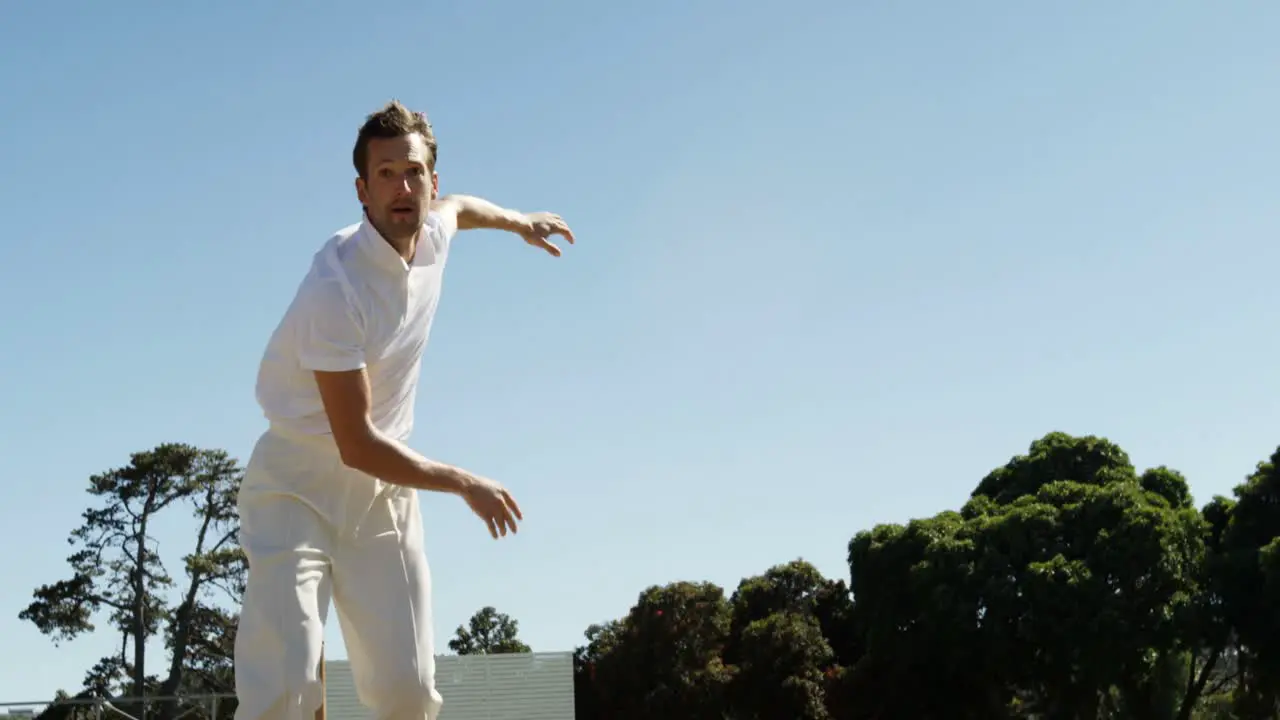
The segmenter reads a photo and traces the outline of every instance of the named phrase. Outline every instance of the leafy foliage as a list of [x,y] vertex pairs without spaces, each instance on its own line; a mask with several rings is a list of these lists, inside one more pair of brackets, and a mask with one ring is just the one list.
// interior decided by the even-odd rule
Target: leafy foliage
[[529,653],[530,647],[518,639],[518,623],[506,614],[498,613],[494,607],[484,607],[473,615],[466,626],[459,626],[448,644],[450,650],[460,655],[477,655],[511,653]]
[[[129,465],[90,477],[88,490],[92,505],[82,513],[82,524],[70,533],[69,576],[36,589],[32,603],[19,614],[58,644],[101,629],[119,635],[121,652],[98,661],[85,675],[83,688],[94,696],[172,695],[185,692],[222,692],[232,689],[231,649],[235,633],[235,616],[224,608],[237,602],[243,587],[246,565],[235,540],[238,527],[235,499],[243,471],[221,450],[203,450],[183,444],[164,444],[152,450],[133,454]],[[184,509],[195,518],[194,544],[183,560],[183,580],[175,580],[162,561],[152,531],[161,521]],[[147,640],[163,634],[170,656],[163,662],[147,662]],[[159,710],[162,718],[181,714],[176,703]],[[55,705],[50,712],[66,714]]]
[[1217,717],[1280,717],[1280,499],[1279,452],[1236,490],[1236,499],[1216,498],[1198,512],[1184,476],[1165,466],[1138,473],[1123,450],[1106,439],[1050,433],[981,480],[963,508],[900,524],[885,524],[857,534],[848,546],[850,585],[827,578],[799,559],[742,581],[726,606],[714,585],[682,583],[647,590],[624,619],[591,627],[575,659],[579,719],[659,716],[743,720],[762,718],[995,720],[999,718],[1181,720]]

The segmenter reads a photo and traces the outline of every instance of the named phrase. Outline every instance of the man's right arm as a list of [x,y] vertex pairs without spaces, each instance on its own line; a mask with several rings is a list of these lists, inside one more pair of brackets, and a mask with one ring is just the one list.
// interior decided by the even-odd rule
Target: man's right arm
[[334,372],[318,371],[314,373],[333,436],[345,465],[387,482],[417,489],[462,494],[475,485],[478,479],[458,468],[427,459],[401,443],[387,437],[373,425],[370,415],[371,398],[367,372],[362,369]]
[[366,369],[344,371],[314,371],[323,404],[343,463],[347,466],[388,482],[416,489],[453,493],[461,496],[486,525],[494,539],[517,531],[517,520],[523,519],[519,506],[508,492],[498,484],[455,467],[429,460],[400,443],[387,437],[374,426],[370,417],[371,396]]
[[475,513],[484,520],[494,538],[516,531],[516,521],[523,518],[519,507],[509,493],[497,483],[452,466],[429,460],[379,431],[371,419],[371,394],[364,353],[366,340],[361,319],[342,292],[341,285],[334,281],[318,280],[303,290],[298,299],[300,311],[297,336],[299,364],[313,373],[332,434],[344,464],[386,482],[416,489],[453,493],[461,496]]

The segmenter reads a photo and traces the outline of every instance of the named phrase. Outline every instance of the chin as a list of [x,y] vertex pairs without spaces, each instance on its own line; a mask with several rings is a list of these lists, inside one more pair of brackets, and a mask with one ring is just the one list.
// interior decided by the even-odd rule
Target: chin
[[420,230],[424,224],[424,219],[389,219],[385,224],[387,231],[392,234],[398,236],[408,236],[412,235]]

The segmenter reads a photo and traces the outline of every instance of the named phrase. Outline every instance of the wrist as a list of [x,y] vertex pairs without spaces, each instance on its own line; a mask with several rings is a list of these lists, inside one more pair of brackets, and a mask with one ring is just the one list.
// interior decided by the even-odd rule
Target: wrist
[[466,495],[471,493],[481,486],[484,482],[479,477],[470,473],[463,471],[462,476],[461,488],[459,492],[460,495]]
[[476,484],[477,480],[473,475],[458,467],[424,458],[420,458],[417,464],[417,477],[412,481],[404,483],[417,489],[459,495],[464,495]]
[[519,234],[523,234],[532,230],[532,226],[525,213],[514,210],[504,209],[500,221],[502,229],[508,232]]
[[479,479],[474,475],[460,468],[450,467],[450,484],[452,493],[460,496],[464,496],[473,490],[479,484]]

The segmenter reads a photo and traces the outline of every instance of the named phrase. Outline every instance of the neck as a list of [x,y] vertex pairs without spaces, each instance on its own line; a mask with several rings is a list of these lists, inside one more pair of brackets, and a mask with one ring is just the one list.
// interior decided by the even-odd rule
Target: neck
[[416,246],[421,230],[407,236],[395,237],[389,235],[374,221],[366,215],[366,219],[374,228],[382,239],[390,245],[408,263],[412,262],[416,252]]

